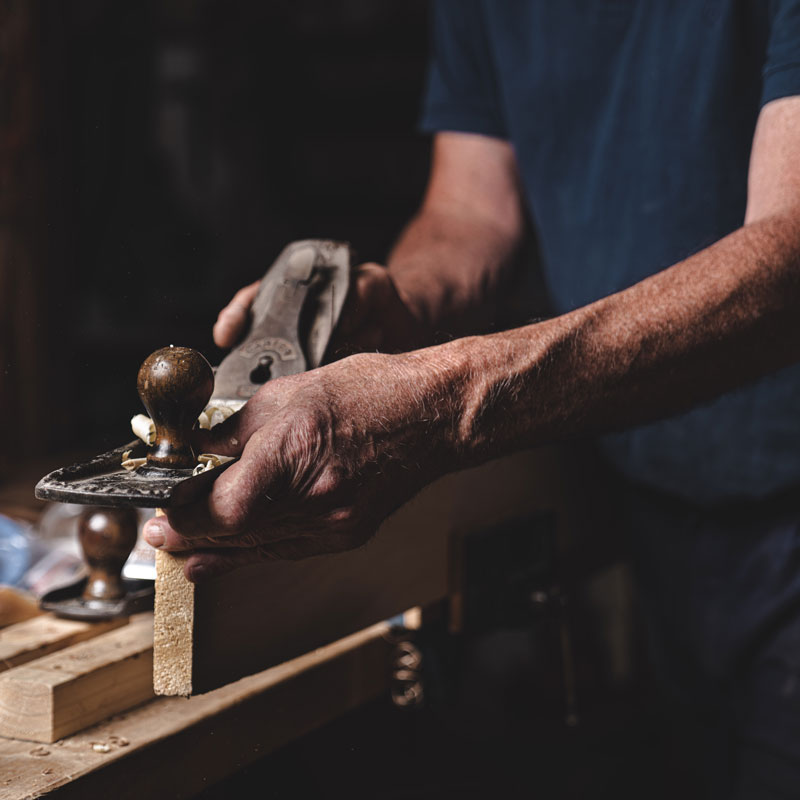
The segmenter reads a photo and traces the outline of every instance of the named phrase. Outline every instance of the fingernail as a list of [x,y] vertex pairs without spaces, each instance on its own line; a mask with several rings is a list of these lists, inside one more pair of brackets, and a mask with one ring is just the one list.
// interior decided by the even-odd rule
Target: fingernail
[[213,573],[207,566],[201,565],[190,567],[189,572],[189,580],[194,583],[201,582],[206,579],[211,577]]
[[157,520],[151,520],[146,523],[144,530],[144,539],[153,547],[158,548],[164,546],[166,539],[163,523]]

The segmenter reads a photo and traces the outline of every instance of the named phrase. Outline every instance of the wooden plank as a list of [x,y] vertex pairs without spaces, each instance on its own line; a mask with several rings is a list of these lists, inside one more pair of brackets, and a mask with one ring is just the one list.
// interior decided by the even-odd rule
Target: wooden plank
[[61,619],[51,614],[47,614],[0,629],[0,673],[49,654],[123,626],[129,622],[126,618],[100,622],[91,622]]
[[18,667],[13,668],[0,675],[0,736],[40,742],[51,742],[89,726],[113,714],[152,699],[152,615],[142,615],[128,625]]
[[187,798],[257,759],[389,690],[391,646],[386,638],[389,627],[384,622],[318,650],[202,696],[190,698],[161,698],[52,745],[39,745],[13,740],[0,740],[0,800],[25,800],[42,796],[65,798],[110,797],[123,800],[152,796],[155,786],[159,797]]
[[164,553],[159,557],[155,617],[154,679],[156,694],[175,695],[201,693],[296,656],[414,606],[427,606],[444,598],[448,590],[448,540],[453,533],[477,529],[544,508],[553,508],[558,482],[555,451],[541,450],[486,464],[479,468],[447,476],[424,490],[386,522],[372,541],[358,550],[296,562],[272,562],[250,566],[192,589],[183,577],[179,561]]

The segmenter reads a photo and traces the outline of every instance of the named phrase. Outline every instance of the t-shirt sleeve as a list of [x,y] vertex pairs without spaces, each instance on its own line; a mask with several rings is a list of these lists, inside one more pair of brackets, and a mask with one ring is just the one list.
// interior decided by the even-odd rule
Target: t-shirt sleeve
[[764,66],[761,102],[762,106],[771,101],[785,96],[800,95],[800,0],[771,0],[770,28],[766,59]]
[[425,132],[452,131],[482,134],[507,139],[507,133],[488,34],[484,8],[480,0],[434,0],[431,7],[431,30],[432,50],[419,128]]

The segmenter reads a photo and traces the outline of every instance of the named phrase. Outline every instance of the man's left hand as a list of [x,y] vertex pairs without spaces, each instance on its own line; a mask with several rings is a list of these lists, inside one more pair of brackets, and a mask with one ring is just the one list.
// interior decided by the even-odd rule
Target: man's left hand
[[145,537],[152,545],[171,552],[191,552],[184,569],[188,579],[198,581],[259,560],[283,558],[295,559],[359,547],[373,534],[384,519],[430,481],[452,468],[450,446],[453,430],[450,394],[444,390],[447,379],[420,354],[398,355],[359,354],[325,367],[265,384],[241,411],[208,432],[198,432],[197,451],[240,456],[239,460],[218,477],[208,498],[172,510],[146,523]]

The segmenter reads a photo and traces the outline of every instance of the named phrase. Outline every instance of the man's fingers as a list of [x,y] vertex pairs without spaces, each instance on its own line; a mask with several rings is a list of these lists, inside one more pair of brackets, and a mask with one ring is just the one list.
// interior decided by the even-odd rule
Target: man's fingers
[[252,304],[257,294],[260,284],[259,280],[238,291],[232,300],[220,312],[213,329],[213,338],[218,347],[232,347],[241,336],[248,322]]
[[258,534],[263,542],[282,536],[279,531],[263,530],[268,515],[273,518],[271,511],[276,504],[274,487],[277,476],[277,466],[260,453],[260,447],[244,450],[240,460],[229,467],[216,479],[208,496],[186,505],[166,509],[166,517],[159,517],[149,521],[147,529],[155,540],[158,534],[166,534],[167,526],[186,540],[220,537],[240,536],[252,527],[254,519],[258,518],[261,529]]
[[153,547],[170,552],[182,552],[202,548],[220,547],[218,543],[212,543],[211,539],[203,538],[187,539],[176,532],[173,528],[163,521],[148,521],[143,528],[144,539]]
[[215,499],[213,491],[209,497],[188,505],[166,510],[166,515],[153,518],[146,523],[143,529],[144,538],[151,546],[164,550],[178,552],[203,548],[250,548],[298,536],[297,532],[288,532],[291,527],[278,522],[265,529],[264,513],[260,515],[260,524],[258,530],[245,530],[246,512],[233,520],[229,519],[214,506]]
[[208,551],[193,553],[186,561],[184,565],[184,574],[187,579],[195,583],[203,582],[251,563],[267,560],[268,556],[249,550],[236,550]]
[[373,314],[376,304],[380,307],[379,298],[381,292],[379,287],[386,279],[386,268],[376,263],[365,263],[354,269],[351,278],[351,285],[338,322],[328,349],[329,358],[337,359],[349,354],[371,348],[363,346],[363,330],[368,320]]
[[388,269],[375,263],[366,263],[354,270],[350,291],[344,305],[341,318],[335,329],[328,351],[327,360],[335,360],[356,352],[378,351],[383,352],[399,352],[424,346],[431,337],[420,325],[419,320],[415,318],[401,296],[389,273]]
[[[246,479],[246,474],[242,472],[241,462],[237,462],[220,475],[213,485],[209,495],[186,505],[166,509],[166,521],[170,528],[186,539],[201,538],[217,535],[234,535],[242,529],[247,509],[245,487],[240,486],[239,480]],[[153,519],[150,530],[154,530],[157,522]],[[164,517],[156,519],[164,525]]]
[[212,544],[207,536],[188,537],[178,533],[170,523],[167,517],[157,517],[148,521],[143,528],[143,535],[145,539],[152,547],[172,552],[179,552],[194,549],[198,547],[219,547],[219,544]]
[[226,573],[243,566],[259,562],[274,560],[299,560],[329,552],[327,548],[323,546],[321,541],[309,538],[291,538],[268,545],[263,545],[255,548],[206,550],[193,553],[187,560],[184,566],[184,573],[187,579],[196,583],[202,582]]
[[[218,550],[237,550],[252,549],[261,545],[264,537],[256,534],[226,535],[225,534],[188,537],[181,535],[163,518],[148,521],[143,528],[144,537],[149,544],[155,548],[169,552],[182,552],[213,549]],[[276,541],[282,536],[286,538],[291,538],[293,534],[285,534],[280,531],[276,530],[274,536]]]
[[192,554],[186,561],[184,565],[184,574],[187,579],[195,583],[203,582],[258,560],[264,560],[253,556],[254,554],[251,550],[226,550],[222,551],[205,551]]

